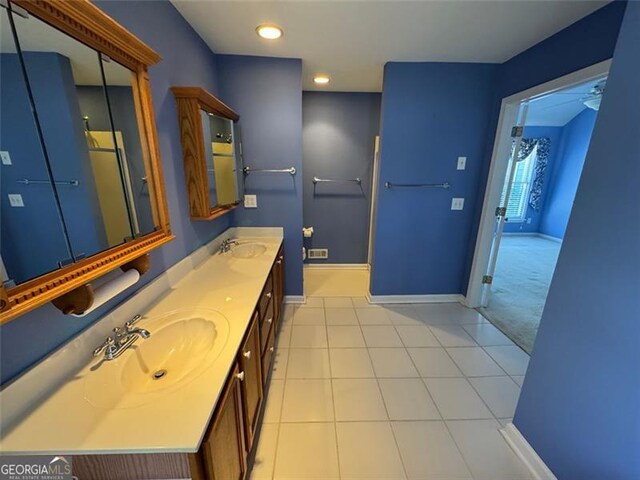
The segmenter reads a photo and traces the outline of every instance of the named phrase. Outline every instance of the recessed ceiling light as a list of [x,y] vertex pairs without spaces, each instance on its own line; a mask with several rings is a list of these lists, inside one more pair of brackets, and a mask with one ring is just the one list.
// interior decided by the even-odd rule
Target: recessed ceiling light
[[330,80],[328,76],[326,75],[316,75],[313,80],[315,84],[323,85],[328,84]]
[[272,24],[260,24],[256,29],[256,33],[262,38],[270,40],[274,40],[280,38],[283,34],[283,30],[276,25]]

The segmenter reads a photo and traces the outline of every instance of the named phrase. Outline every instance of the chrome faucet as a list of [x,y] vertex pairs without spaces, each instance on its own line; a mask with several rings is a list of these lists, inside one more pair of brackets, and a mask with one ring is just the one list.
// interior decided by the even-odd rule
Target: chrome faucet
[[220,253],[225,253],[229,251],[230,251],[232,245],[240,245],[238,241],[237,240],[229,239],[225,239],[222,243],[219,250]]
[[119,357],[121,354],[140,338],[146,339],[150,337],[150,332],[144,329],[138,328],[134,328],[134,324],[142,318],[141,315],[137,315],[125,323],[124,327],[116,327],[113,329],[114,335],[107,337],[105,341],[97,348],[92,352],[95,358],[104,352],[104,360],[112,360]]

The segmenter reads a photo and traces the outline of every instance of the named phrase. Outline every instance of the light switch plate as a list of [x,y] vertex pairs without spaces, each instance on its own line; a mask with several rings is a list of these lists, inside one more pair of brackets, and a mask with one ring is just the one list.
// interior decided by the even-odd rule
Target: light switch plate
[[11,207],[24,207],[24,203],[21,194],[8,194],[8,196]]
[[467,157],[461,156],[462,157],[458,157],[457,164],[457,170],[465,170],[466,166]]
[[451,209],[452,210],[463,210],[464,204],[464,198],[452,198]]
[[1,163],[4,165],[12,165],[12,161],[11,161],[9,152],[7,151],[0,151],[0,155]]
[[244,195],[244,207],[247,208],[257,208],[257,195]]

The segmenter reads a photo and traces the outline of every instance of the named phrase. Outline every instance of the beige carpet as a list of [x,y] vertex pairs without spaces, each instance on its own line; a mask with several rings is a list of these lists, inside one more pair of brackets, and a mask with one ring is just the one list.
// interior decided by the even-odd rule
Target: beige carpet
[[363,297],[368,295],[370,271],[365,269],[319,268],[304,268],[304,292],[306,296],[334,296]]
[[561,243],[543,237],[532,235],[507,235],[502,238],[489,306],[480,310],[485,316],[516,343],[529,353],[531,353],[560,249]]

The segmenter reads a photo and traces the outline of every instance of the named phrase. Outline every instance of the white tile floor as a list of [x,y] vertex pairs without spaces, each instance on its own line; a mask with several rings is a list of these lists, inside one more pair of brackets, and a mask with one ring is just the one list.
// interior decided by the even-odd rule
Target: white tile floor
[[529,357],[474,311],[455,304],[371,306],[361,297],[311,297],[304,306],[287,305],[278,344],[262,429],[251,479],[328,480],[335,479],[438,480],[515,480],[531,478],[498,431],[513,415]]

